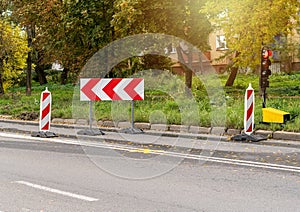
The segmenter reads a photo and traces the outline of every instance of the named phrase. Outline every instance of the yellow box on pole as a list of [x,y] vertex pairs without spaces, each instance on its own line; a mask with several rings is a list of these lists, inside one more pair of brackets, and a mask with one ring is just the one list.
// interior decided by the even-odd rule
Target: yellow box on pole
[[277,109],[271,108],[264,108],[262,109],[263,115],[263,122],[268,123],[281,123],[281,124],[285,123],[285,122],[290,120],[290,113],[282,111]]

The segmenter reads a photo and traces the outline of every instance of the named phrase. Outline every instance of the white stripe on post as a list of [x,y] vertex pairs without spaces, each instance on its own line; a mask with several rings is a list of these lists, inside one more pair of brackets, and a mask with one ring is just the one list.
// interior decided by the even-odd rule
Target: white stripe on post
[[244,130],[245,134],[249,135],[253,133],[254,127],[254,90],[251,85],[251,83],[250,83],[248,88],[246,89],[245,98],[244,116]]
[[40,113],[39,130],[42,131],[49,131],[50,129],[51,111],[51,92],[49,92],[47,86],[45,90],[46,91],[43,91],[41,95],[40,108]]

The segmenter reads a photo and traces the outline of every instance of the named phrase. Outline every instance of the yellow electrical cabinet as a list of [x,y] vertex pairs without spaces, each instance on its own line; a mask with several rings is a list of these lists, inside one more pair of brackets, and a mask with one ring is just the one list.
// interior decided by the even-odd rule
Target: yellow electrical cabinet
[[264,108],[262,109],[263,115],[263,122],[268,123],[281,123],[281,124],[285,123],[285,122],[290,120],[290,113],[282,111],[277,109],[271,108]]

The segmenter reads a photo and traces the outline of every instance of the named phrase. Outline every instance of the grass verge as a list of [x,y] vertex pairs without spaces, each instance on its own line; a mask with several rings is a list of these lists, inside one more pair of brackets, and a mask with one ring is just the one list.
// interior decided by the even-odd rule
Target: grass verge
[[[225,96],[223,98],[226,105],[226,111],[220,111],[220,113],[226,113],[226,121],[218,120],[217,113],[212,114],[214,107],[218,107],[208,95],[202,81],[195,77],[193,81],[192,96],[194,101],[190,101],[179,96],[171,95],[161,90],[152,88],[145,90],[145,101],[135,101],[135,122],[142,122],[195,125],[203,126],[207,127],[224,123],[227,128],[243,129],[244,99],[245,90],[248,86],[250,82],[256,93],[255,116],[256,129],[276,130],[295,131],[300,132],[300,73],[292,74],[272,74],[270,78],[270,86],[267,90],[268,95],[267,106],[289,112],[294,119],[284,125],[274,124],[268,125],[260,124],[262,117],[262,100],[259,94],[258,75],[250,75],[238,74],[234,86],[230,87],[223,87]],[[89,104],[86,102],[77,102],[74,108],[74,102],[78,96],[79,89],[70,84],[66,85],[49,84],[44,86],[34,84],[32,88],[32,96],[25,96],[25,87],[12,88],[0,97],[0,114],[5,115],[11,115],[15,118],[20,118],[20,114],[25,113],[34,113],[39,114],[40,97],[41,93],[47,86],[52,94],[52,118],[83,118],[88,119],[89,115]],[[128,121],[131,119],[131,102],[123,101],[110,102],[108,101],[93,102],[94,115],[94,119],[101,120]],[[225,84],[228,75],[219,76],[221,84]],[[172,90],[176,89],[176,84],[173,83],[169,89]],[[197,108],[196,112],[194,107],[196,103]],[[195,112],[198,113],[197,118]]]

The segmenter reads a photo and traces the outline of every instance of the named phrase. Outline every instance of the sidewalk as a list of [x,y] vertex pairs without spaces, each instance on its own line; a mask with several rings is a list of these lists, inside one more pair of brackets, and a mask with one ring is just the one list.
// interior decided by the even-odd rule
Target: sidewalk
[[[205,139],[211,135],[214,136],[220,136],[224,139],[230,139],[230,137],[241,133],[241,130],[233,129],[227,129],[223,127],[213,127],[211,128],[195,126],[168,125],[162,124],[138,123],[135,123],[135,127],[143,130],[149,134],[155,134],[171,136],[186,135],[190,137],[197,138],[204,138]],[[254,134],[258,135],[262,135],[272,139],[279,140],[300,141],[300,133],[293,132],[279,131],[255,130]],[[88,128],[88,121],[81,119],[59,119],[57,118],[52,120],[51,125],[52,127],[65,128]],[[121,122],[115,123],[111,121],[101,121],[93,123],[93,126],[96,126],[102,130],[106,131],[110,131],[117,132],[123,129],[130,127],[132,125],[128,122]],[[28,125],[38,125],[38,121],[27,121],[15,120],[8,118],[7,119],[0,116],[0,122],[11,123],[20,123]],[[37,128],[32,130],[37,131]],[[74,135],[78,135],[75,132]]]
[[[148,145],[155,146],[155,145],[173,147],[199,149],[216,149],[216,148],[224,150],[233,150],[236,148],[240,148],[238,144],[243,144],[244,149],[250,147],[253,149],[253,146],[278,146],[295,147],[300,148],[300,134],[298,133],[275,132],[272,136],[276,135],[277,139],[271,139],[255,143],[243,142],[236,142],[230,141],[230,136],[207,134],[201,133],[179,132],[170,131],[146,130],[141,134],[130,134],[120,133],[121,128],[113,127],[100,127],[99,129],[103,131],[105,135],[94,136],[80,135],[77,134],[78,131],[84,129],[88,129],[88,125],[68,124],[51,124],[51,129],[49,130],[62,138],[69,138],[87,141],[97,142],[110,141],[122,144]],[[25,121],[6,119],[0,119],[0,131],[16,133],[30,134],[39,131],[38,122],[30,121]],[[264,131],[261,131],[263,135],[266,135]],[[293,139],[286,140],[291,137]]]

